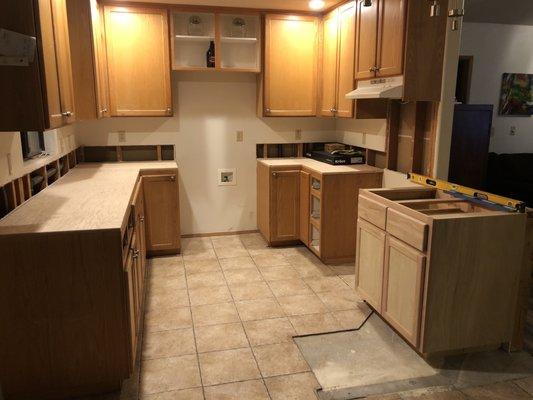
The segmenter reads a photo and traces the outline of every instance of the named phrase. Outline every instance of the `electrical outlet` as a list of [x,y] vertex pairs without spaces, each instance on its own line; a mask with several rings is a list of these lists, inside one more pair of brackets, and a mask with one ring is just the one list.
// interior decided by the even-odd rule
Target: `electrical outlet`
[[118,134],[118,138],[119,142],[124,143],[122,142],[126,142],[126,132],[124,131],[119,131]]
[[514,136],[516,135],[517,131],[517,130],[516,126],[511,126],[510,128],[509,135]]
[[302,138],[302,130],[300,129],[296,129],[295,132],[295,140],[301,140]]
[[236,141],[239,142],[243,142],[244,140],[244,132],[243,130],[240,130],[236,131]]

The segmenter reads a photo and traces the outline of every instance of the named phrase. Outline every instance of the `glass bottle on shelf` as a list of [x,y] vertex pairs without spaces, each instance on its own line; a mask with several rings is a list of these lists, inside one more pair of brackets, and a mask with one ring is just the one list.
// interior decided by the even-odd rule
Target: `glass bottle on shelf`
[[199,16],[195,15],[194,15],[189,18],[188,33],[189,36],[203,36],[203,27],[202,20]]
[[215,66],[215,45],[214,41],[210,41],[210,46],[208,50],[206,55],[207,61],[207,67],[210,68],[214,68]]

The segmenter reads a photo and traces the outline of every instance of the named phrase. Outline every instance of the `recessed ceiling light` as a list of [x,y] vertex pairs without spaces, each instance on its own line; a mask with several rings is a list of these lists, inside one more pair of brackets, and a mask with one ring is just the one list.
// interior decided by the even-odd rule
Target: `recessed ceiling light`
[[309,3],[309,7],[313,10],[320,10],[324,8],[325,6],[325,1],[321,0],[311,0]]

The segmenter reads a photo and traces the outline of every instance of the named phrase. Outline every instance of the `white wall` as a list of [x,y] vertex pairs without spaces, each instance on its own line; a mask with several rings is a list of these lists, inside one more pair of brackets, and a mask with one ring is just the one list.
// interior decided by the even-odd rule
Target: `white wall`
[[[470,104],[494,104],[493,131],[490,150],[499,153],[510,153],[533,152],[533,117],[527,117],[499,116],[498,112],[502,73],[526,73],[533,74],[533,26],[478,23],[465,23],[463,29],[461,55],[474,55],[472,81],[470,99]],[[509,135],[511,126],[515,126],[518,130],[515,136]]]
[[[177,114],[172,118],[116,118],[97,121],[81,122],[77,124],[77,137],[80,143],[86,145],[149,144],[174,144],[181,177],[181,225],[183,234],[194,234],[249,230],[257,230],[256,215],[256,143],[272,143],[295,142],[295,129],[302,129],[302,142],[336,140],[335,121],[331,119],[305,118],[275,118],[261,119],[256,116],[256,76],[249,74],[210,73],[174,73],[174,107]],[[237,186],[217,186],[217,174],[219,168],[237,168]],[[244,143],[236,143],[236,130],[244,130]],[[126,131],[126,143],[118,143],[118,131]]]

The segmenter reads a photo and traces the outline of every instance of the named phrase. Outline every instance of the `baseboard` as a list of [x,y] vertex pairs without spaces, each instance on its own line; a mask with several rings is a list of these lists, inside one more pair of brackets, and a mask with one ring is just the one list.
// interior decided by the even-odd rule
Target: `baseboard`
[[192,238],[207,237],[222,236],[226,236],[239,235],[244,234],[259,233],[259,230],[247,230],[246,231],[242,231],[220,232],[210,233],[194,234],[190,234],[180,236],[183,238]]

